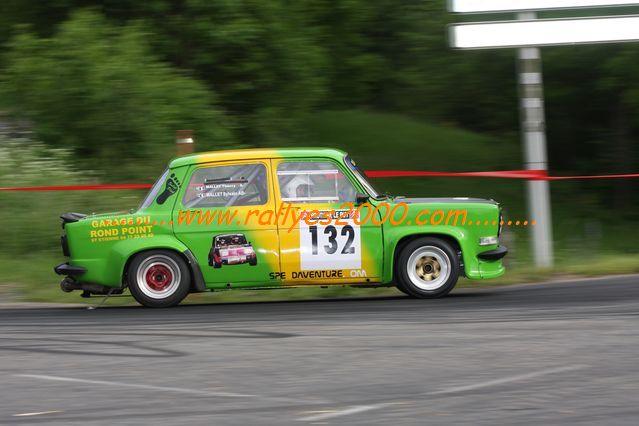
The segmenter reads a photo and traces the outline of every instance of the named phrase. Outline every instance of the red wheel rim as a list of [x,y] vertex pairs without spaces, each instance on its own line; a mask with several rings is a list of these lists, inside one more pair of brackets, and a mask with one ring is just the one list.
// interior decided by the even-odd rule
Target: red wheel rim
[[164,265],[152,265],[148,270],[145,277],[147,285],[154,290],[159,291],[165,290],[166,288],[170,286],[173,281],[173,275],[170,268]]

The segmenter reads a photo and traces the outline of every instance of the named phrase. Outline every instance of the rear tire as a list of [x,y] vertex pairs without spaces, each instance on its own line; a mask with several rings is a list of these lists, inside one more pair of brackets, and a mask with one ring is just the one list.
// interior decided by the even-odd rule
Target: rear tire
[[174,306],[180,303],[189,293],[191,280],[190,270],[183,259],[176,253],[166,250],[153,250],[137,254],[128,267],[128,285],[132,295],[143,306],[155,308],[161,308]]
[[449,293],[455,286],[458,280],[460,272],[460,262],[456,251],[451,244],[441,239],[432,237],[423,237],[410,242],[399,253],[395,266],[395,272],[398,289],[411,297],[426,299],[442,297]]

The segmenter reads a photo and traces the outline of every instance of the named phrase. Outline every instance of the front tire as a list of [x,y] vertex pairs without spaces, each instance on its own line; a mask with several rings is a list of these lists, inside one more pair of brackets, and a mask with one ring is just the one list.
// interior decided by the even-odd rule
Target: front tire
[[401,250],[397,259],[395,271],[398,289],[410,296],[423,299],[442,297],[449,293],[455,286],[458,280],[460,272],[460,262],[456,251],[451,244],[438,238],[428,237],[423,237],[410,242]]
[[139,303],[146,307],[161,308],[174,306],[180,303],[189,293],[191,277],[188,267],[183,259],[176,253],[165,250],[153,250],[137,254],[130,264],[128,270],[128,285],[132,295]]

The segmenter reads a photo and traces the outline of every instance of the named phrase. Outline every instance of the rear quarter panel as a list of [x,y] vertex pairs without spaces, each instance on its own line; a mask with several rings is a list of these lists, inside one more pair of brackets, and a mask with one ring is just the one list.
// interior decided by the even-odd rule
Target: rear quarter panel
[[[156,249],[168,249],[182,253],[188,248],[174,236],[171,216],[176,197],[174,194],[164,198],[165,202],[159,206],[156,199],[149,206],[134,213],[120,214],[91,215],[77,222],[67,223],[65,227],[71,256],[69,262],[72,266],[80,266],[86,268],[88,272],[76,278],[81,282],[100,284],[113,287],[121,287],[125,267],[128,260],[135,254],[145,250]],[[169,186],[168,180],[179,186],[183,180],[187,167],[177,167],[171,171],[159,194]]]
[[93,283],[116,287],[121,286],[125,266],[129,258],[139,252],[152,249],[169,249],[182,253],[188,248],[174,237],[169,214],[146,215],[142,212],[134,214],[118,217],[118,219],[127,221],[127,225],[105,226],[107,219],[88,219],[66,225],[71,256],[70,265],[85,267],[88,272],[77,278],[82,282]]

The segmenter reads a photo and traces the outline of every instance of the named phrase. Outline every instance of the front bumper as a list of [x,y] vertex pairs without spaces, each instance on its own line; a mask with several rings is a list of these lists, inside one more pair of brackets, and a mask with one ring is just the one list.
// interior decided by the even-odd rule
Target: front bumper
[[499,246],[495,249],[480,253],[477,257],[482,260],[486,260],[491,261],[499,260],[506,256],[508,249],[504,246]]
[[81,275],[87,272],[86,268],[75,266],[71,266],[67,261],[54,267],[55,274],[69,276],[74,276]]

